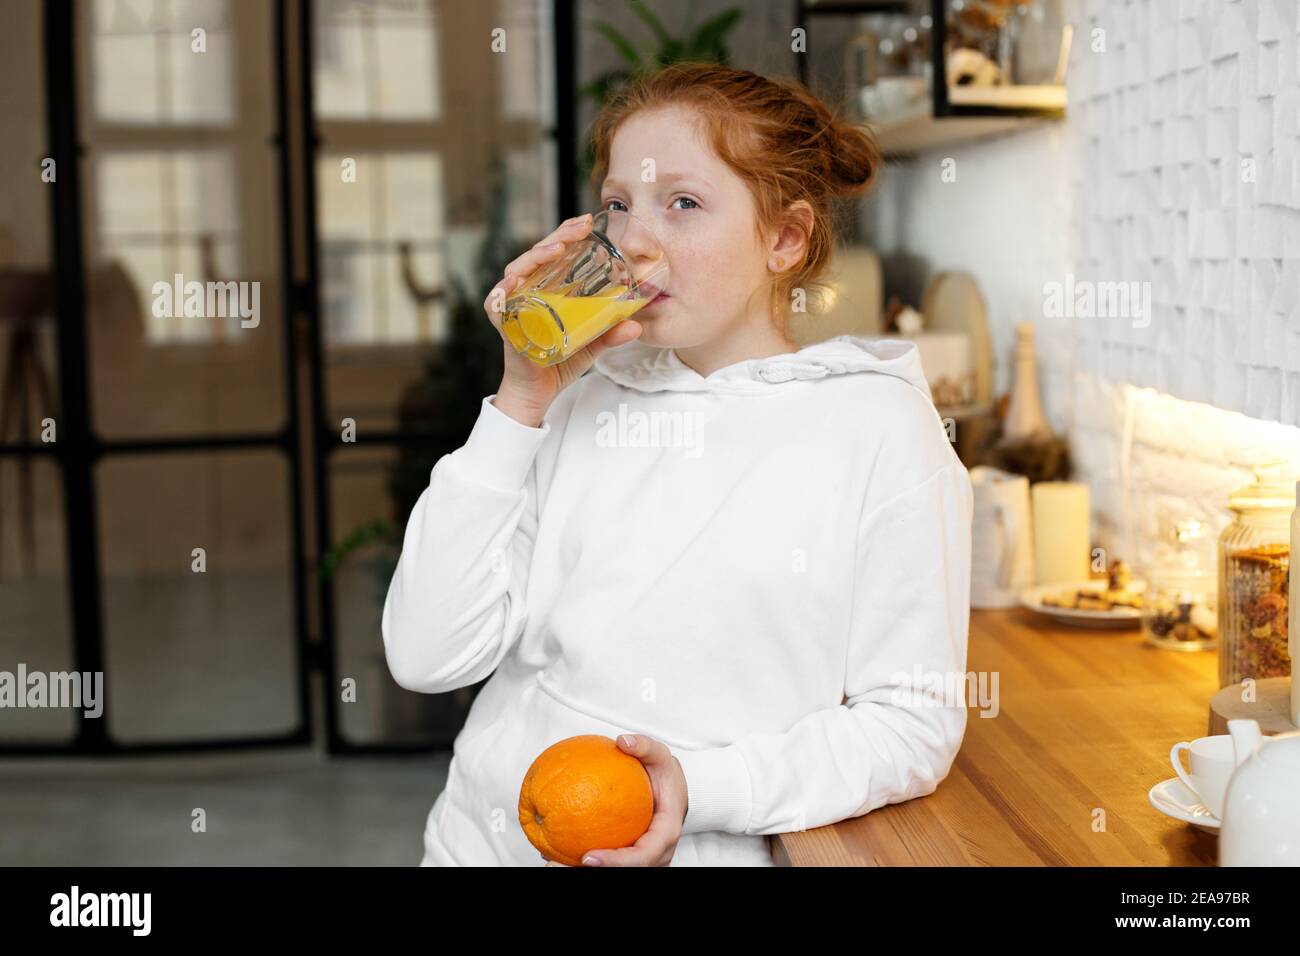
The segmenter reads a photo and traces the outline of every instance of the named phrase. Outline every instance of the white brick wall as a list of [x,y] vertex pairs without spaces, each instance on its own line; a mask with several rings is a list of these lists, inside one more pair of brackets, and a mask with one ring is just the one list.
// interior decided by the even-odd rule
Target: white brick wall
[[[1014,325],[1029,319],[1037,325],[1045,406],[1055,427],[1070,435],[1081,478],[1092,486],[1096,541],[1131,555],[1148,552],[1159,520],[1197,514],[1217,529],[1227,520],[1226,493],[1249,477],[1248,464],[1273,453],[1299,459],[1300,417],[1300,3],[1294,0],[1081,0],[1075,3],[1067,120],[1022,133],[923,157],[887,171],[867,213],[871,240],[886,253],[900,250],[924,256],[933,270],[959,268],[974,273],[986,293],[1001,388],[1007,387]],[[1067,273],[1091,282],[1151,282],[1150,325],[1128,318],[1046,318],[1043,283],[1064,282]],[[957,162],[957,181],[942,182],[939,165],[948,155]]]
[[[1088,2],[1087,15],[1076,20],[1076,44],[1070,70],[1069,129],[1077,158],[1068,187],[1072,194],[1075,272],[1101,281],[1131,279],[1151,281],[1155,308],[1149,329],[1123,322],[1078,323],[1074,337],[1079,367],[1113,380],[1153,387],[1178,396],[1293,425],[1300,424],[1300,83],[1297,65],[1297,3],[1293,0],[1224,0],[1174,3],[1155,0]],[[1104,30],[1105,53],[1092,50],[1093,30]]]
[[1159,538],[1170,533],[1177,519],[1197,517],[1217,536],[1231,516],[1226,506],[1228,492],[1252,480],[1251,465],[1270,457],[1283,457],[1300,463],[1300,428],[1259,420],[1199,403],[1191,403],[1153,390],[1111,383],[1088,372],[1077,372],[1072,381],[1072,417],[1065,425],[1076,464],[1076,478],[1089,484],[1092,501],[1094,542],[1146,569]]

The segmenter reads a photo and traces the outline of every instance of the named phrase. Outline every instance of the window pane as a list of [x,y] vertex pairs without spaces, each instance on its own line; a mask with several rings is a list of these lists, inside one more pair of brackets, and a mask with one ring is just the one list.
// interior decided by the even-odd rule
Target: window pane
[[95,106],[97,115],[106,121],[126,123],[161,123],[163,116],[159,55],[155,36],[148,34],[123,36],[97,36],[94,41]]
[[538,2],[506,2],[500,12],[508,41],[505,53],[496,57],[500,70],[501,108],[503,116],[510,119],[532,120],[547,128],[553,123],[554,105],[551,27],[553,14],[552,0],[538,0]]
[[[235,46],[229,28],[229,3],[225,0],[99,0],[92,5],[91,38],[93,89],[96,120],[107,123],[161,125],[174,123],[223,124],[230,122],[234,114],[232,68]],[[195,29],[203,31],[201,48],[196,49]]]
[[202,27],[202,23],[196,21],[179,35],[165,38],[170,53],[166,61],[169,67],[168,88],[165,95],[170,111],[166,119],[178,123],[207,124],[228,123],[235,113],[231,101],[234,92],[231,74],[234,38],[229,32],[205,27],[205,51],[194,51],[191,31],[196,27]]
[[[208,737],[265,735],[291,731],[297,722],[297,689],[289,533],[290,507],[286,459],[272,451],[110,457],[97,470],[97,496],[111,736],[124,743]],[[202,548],[205,571],[195,571],[195,548]]]
[[100,209],[100,229],[105,237],[157,234],[163,230],[163,209],[160,194],[164,165],[168,159],[161,153],[138,151],[106,156],[97,164],[98,179],[97,192]]
[[441,114],[441,95],[438,78],[436,6],[429,0],[407,0],[400,5],[384,3],[368,5],[342,0],[320,0],[315,7],[316,42],[315,55],[316,104],[318,113],[322,118],[435,119]]
[[315,50],[315,101],[318,115],[334,117],[365,117],[367,110],[367,90],[361,81],[366,55],[362,45],[371,37],[361,26],[361,8],[356,5],[327,0],[315,6],[316,27]]
[[378,59],[378,91],[376,115],[391,118],[436,119],[439,113],[435,45],[432,20],[416,21],[407,24],[375,28],[375,43]]
[[377,339],[395,344],[403,342],[441,342],[446,340],[448,332],[448,306],[442,299],[425,301],[413,297],[405,273],[414,279],[423,297],[440,289],[444,294],[443,278],[445,271],[443,257],[438,250],[426,246],[413,246],[407,251],[388,251],[381,254],[379,269],[385,284],[380,296],[388,303],[384,324],[377,332]]
[[323,240],[321,263],[323,292],[322,300],[325,322],[324,332],[327,342],[341,342],[366,340],[367,310],[373,307],[373,260],[365,252],[362,244],[354,240]]
[[506,154],[506,169],[505,186],[508,191],[508,224],[511,235],[530,244],[539,240],[549,233],[554,224],[553,180],[546,172],[554,168],[553,145],[550,141],[539,141],[531,146],[509,150]]
[[[108,152],[97,157],[98,255],[105,263],[120,263],[140,299],[145,344],[156,345],[172,342],[241,341],[240,331],[261,325],[261,281],[243,272],[233,151],[220,149],[159,152]],[[209,302],[209,283],[223,283]],[[197,300],[192,281],[201,286]]]
[[178,232],[199,235],[227,236],[239,232],[238,187],[235,168],[238,157],[231,149],[218,149],[170,152],[169,158],[174,164],[175,189],[169,200],[174,207]]
[[[75,671],[66,560],[63,489],[58,466],[46,456],[0,457],[0,669],[14,673],[21,663],[29,674]],[[61,743],[75,736],[78,711],[66,708],[8,708],[0,709],[0,743]]]
[[382,174],[382,158],[372,154],[360,153],[355,155],[321,154],[317,171],[320,218],[319,232],[321,236],[333,240],[349,239],[360,240],[371,239],[373,194]]
[[386,208],[383,215],[389,237],[414,240],[442,236],[444,223],[442,164],[439,155],[422,152],[418,153],[393,153],[384,157],[383,181],[386,193]]
[[342,154],[322,154],[318,167],[326,339],[328,345],[382,343],[437,342],[445,338],[447,321],[446,272],[441,246],[444,225],[442,169],[440,157],[424,151],[356,155],[356,181],[344,181],[340,174]]

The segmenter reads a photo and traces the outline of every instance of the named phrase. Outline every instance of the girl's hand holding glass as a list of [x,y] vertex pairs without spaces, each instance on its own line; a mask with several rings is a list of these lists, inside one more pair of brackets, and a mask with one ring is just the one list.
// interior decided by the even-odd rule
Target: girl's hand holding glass
[[649,228],[629,214],[615,209],[570,219],[506,267],[504,279],[493,288],[483,306],[505,342],[505,371],[497,405],[509,413],[522,409],[529,424],[536,424],[557,393],[584,373],[601,352],[640,336],[641,325],[624,320],[654,299],[667,283],[667,258]]

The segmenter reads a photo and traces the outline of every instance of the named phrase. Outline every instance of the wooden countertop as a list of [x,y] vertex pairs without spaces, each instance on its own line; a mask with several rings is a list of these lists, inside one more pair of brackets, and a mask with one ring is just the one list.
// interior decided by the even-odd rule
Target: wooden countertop
[[[932,795],[888,806],[831,826],[772,837],[773,859],[780,865],[809,866],[880,865],[1095,866],[1215,866],[1218,837],[1158,813],[1147,800],[1151,785],[1174,776],[1168,757],[1172,744],[1207,734],[1209,700],[1218,689],[1217,656],[1213,651],[1182,653],[1145,646],[1139,629],[1101,630],[1062,626],[1025,610],[972,611],[967,671],[999,672],[999,712],[989,719],[970,708],[965,739],[949,774]],[[1104,810],[1104,832],[1094,832],[1097,809]]]

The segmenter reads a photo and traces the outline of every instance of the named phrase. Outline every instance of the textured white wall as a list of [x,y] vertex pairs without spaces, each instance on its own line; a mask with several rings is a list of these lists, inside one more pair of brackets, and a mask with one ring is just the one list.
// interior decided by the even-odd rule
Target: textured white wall
[[1074,413],[1066,426],[1076,467],[1075,477],[1089,485],[1093,509],[1094,542],[1146,571],[1158,541],[1170,535],[1177,520],[1192,516],[1202,521],[1216,538],[1231,516],[1226,506],[1228,493],[1253,479],[1251,465],[1276,456],[1300,463],[1300,428],[1256,419],[1203,404],[1181,400],[1155,390],[1115,384],[1087,372],[1078,372],[1072,378],[1071,403]]
[[[1104,280],[1137,279],[1151,281],[1155,308],[1149,329],[1122,322],[1080,323],[1075,328],[1079,366],[1114,380],[1126,381],[1263,418],[1300,426],[1300,72],[1297,68],[1297,3],[1292,0],[1094,2],[1076,27],[1079,44],[1071,66],[1069,124],[1077,138],[1078,161],[1072,181],[1078,272]],[[1089,39],[1095,29],[1105,29],[1106,53],[1093,53]]]
[[[1226,519],[1226,493],[1249,478],[1248,464],[1272,454],[1299,459],[1300,419],[1300,2],[1290,0],[1075,0],[1067,120],[889,168],[866,215],[871,239],[886,254],[902,251],[924,257],[932,269],[964,269],[976,276],[986,294],[1002,389],[1007,387],[1015,323],[1036,323],[1045,406],[1055,427],[1070,436],[1081,478],[1093,487],[1096,540],[1135,557],[1147,552],[1158,528],[1183,515],[1199,515],[1217,529]],[[1068,274],[1078,281],[1151,283],[1150,324],[1136,317],[1049,318],[1044,311],[1044,282],[1065,282]],[[956,182],[940,178],[945,157],[956,161]]]

